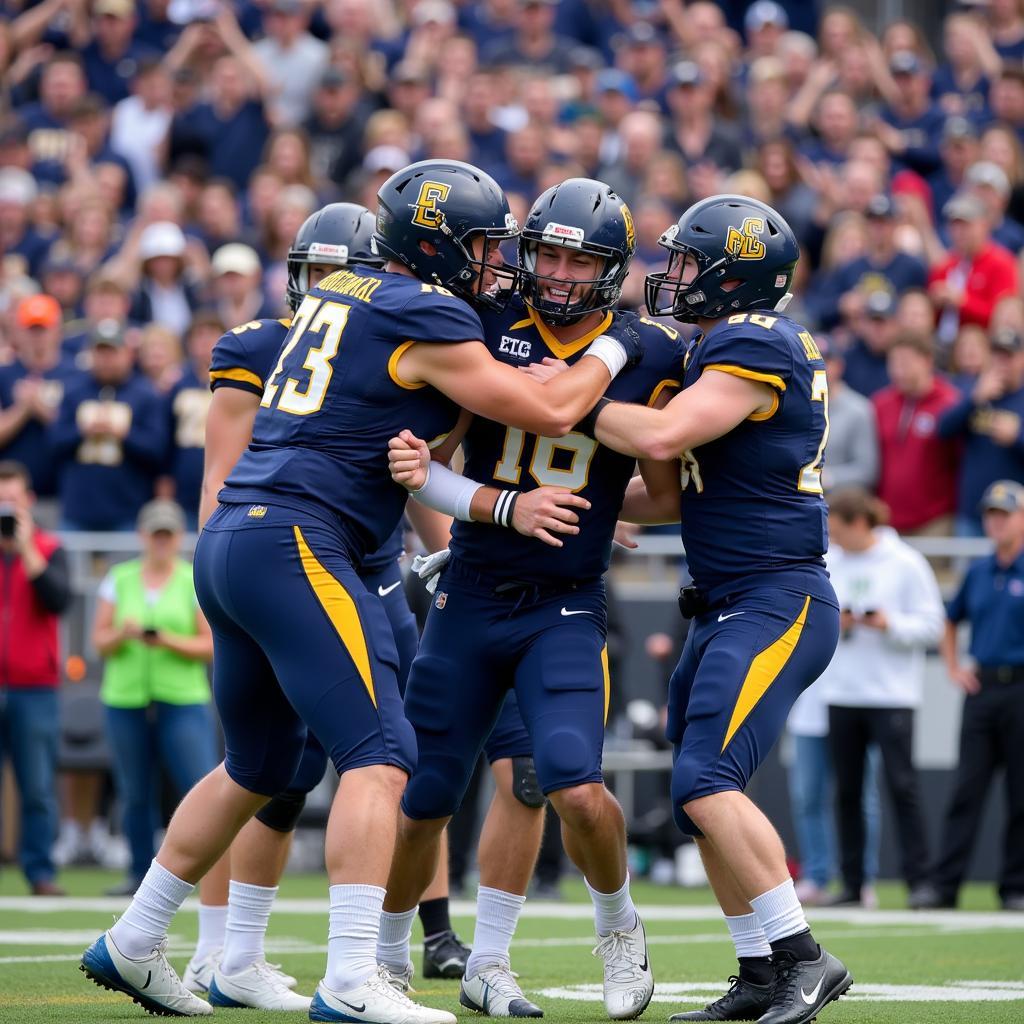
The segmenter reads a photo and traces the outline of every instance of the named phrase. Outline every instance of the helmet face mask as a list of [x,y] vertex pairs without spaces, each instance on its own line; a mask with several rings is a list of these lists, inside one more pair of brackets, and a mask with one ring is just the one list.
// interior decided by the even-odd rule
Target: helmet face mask
[[294,311],[309,290],[309,265],[326,265],[338,268],[360,265],[382,268],[385,261],[376,250],[373,239],[374,217],[367,208],[351,203],[337,203],[328,205],[313,213],[301,226],[288,253],[286,265],[288,274],[286,292],[289,306]]
[[[788,291],[799,255],[799,245],[784,218],[764,204],[743,196],[715,196],[694,205],[661,236],[658,244],[670,252],[665,272],[648,274],[645,283],[645,301],[651,316],[671,316],[682,322],[695,323],[702,319],[714,319],[748,309],[782,310],[790,297]],[[682,277],[687,256],[695,262],[696,274],[684,284]]]
[[[454,160],[425,160],[397,172],[381,186],[375,236],[379,252],[387,259],[403,263],[420,281],[446,288],[471,303],[496,308],[504,308],[518,279],[515,269],[490,262],[490,242],[516,239],[520,229],[499,186],[489,175],[474,166]],[[480,252],[475,251],[477,237],[482,239]]]
[[[524,226],[519,245],[520,291],[525,302],[547,323],[554,326],[571,326],[592,312],[600,312],[616,306],[635,248],[635,234],[631,215],[625,203],[604,183],[591,179],[574,178],[556,185],[538,197]],[[542,246],[555,246],[597,257],[599,269],[597,276],[581,278],[564,278],[537,271]],[[555,301],[545,293],[553,283],[566,292],[564,298]]]

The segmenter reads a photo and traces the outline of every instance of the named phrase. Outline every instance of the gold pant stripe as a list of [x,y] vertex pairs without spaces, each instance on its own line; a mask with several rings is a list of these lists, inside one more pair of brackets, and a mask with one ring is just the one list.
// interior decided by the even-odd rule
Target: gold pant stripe
[[601,661],[603,674],[604,692],[604,716],[603,721],[606,726],[609,711],[610,699],[610,676],[607,649],[607,645],[603,645],[601,652]]
[[811,597],[807,595],[799,615],[782,636],[754,658],[747,672],[734,708],[722,747],[723,752],[737,731],[785,666],[796,647],[804,627]]
[[296,525],[293,529],[304,572],[317,598],[327,615],[352,659],[374,706],[377,707],[368,649],[354,601],[342,584],[320,563],[307,544],[300,528]]

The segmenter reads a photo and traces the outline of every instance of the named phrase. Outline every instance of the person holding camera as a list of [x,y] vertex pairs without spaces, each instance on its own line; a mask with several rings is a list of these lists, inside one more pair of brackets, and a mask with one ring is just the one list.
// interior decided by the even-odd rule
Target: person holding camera
[[910,890],[909,905],[914,909],[930,892],[927,848],[916,772],[912,760],[914,713],[922,701],[926,650],[940,641],[946,618],[938,585],[927,560],[884,524],[888,509],[862,488],[849,488],[830,495],[829,531],[831,544],[828,567],[841,607],[841,635],[834,658],[819,683],[829,706],[829,744],[836,777],[836,809],[843,890],[834,903],[859,903],[864,879],[865,820],[862,797],[868,748],[878,746],[898,828],[903,876]]
[[51,849],[56,836],[58,814],[55,782],[59,731],[58,688],[60,676],[58,617],[72,601],[66,555],[57,538],[36,528],[32,518],[33,497],[28,471],[20,462],[0,461],[0,677],[0,767],[6,754],[11,760],[20,797],[20,864],[34,895],[64,895],[56,884]]
[[132,894],[152,861],[159,818],[158,766],[162,766],[181,796],[218,763],[217,739],[206,669],[213,653],[212,635],[195,597],[191,564],[178,556],[185,529],[184,512],[175,502],[157,499],[143,505],[137,521],[143,549],[140,558],[115,565],[100,584],[92,644],[106,660],[100,697],[104,701],[117,792],[123,808],[125,833],[131,852],[130,876],[110,894]]

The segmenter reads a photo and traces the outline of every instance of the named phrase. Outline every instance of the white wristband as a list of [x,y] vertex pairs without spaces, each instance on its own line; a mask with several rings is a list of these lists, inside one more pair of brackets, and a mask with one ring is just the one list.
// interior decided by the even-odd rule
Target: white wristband
[[471,521],[470,508],[473,496],[483,485],[454,472],[444,465],[432,461],[428,469],[427,479],[422,488],[410,492],[421,504],[463,521]]
[[625,367],[629,356],[622,344],[613,337],[606,335],[601,335],[594,340],[585,351],[583,355],[592,356],[601,360],[607,368],[612,379]]

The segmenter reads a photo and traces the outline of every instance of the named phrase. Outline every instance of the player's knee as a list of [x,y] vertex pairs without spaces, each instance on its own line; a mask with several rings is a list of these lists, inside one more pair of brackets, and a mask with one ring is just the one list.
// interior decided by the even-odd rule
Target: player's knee
[[581,730],[562,728],[547,733],[535,744],[534,751],[535,768],[542,791],[551,794],[554,790],[576,785],[593,778],[598,771],[600,760],[600,755],[591,737]]
[[552,792],[550,798],[553,806],[561,819],[567,826],[575,831],[587,831],[593,828],[602,816],[609,796],[602,783],[591,783],[570,787]]
[[256,819],[272,830],[283,833],[289,833],[295,830],[306,802],[306,793],[284,792],[276,796],[255,814]]
[[250,761],[237,756],[232,757],[230,749],[225,757],[224,766],[229,777],[240,786],[253,793],[269,796],[285,791],[290,785],[297,769],[302,749],[300,744],[290,749],[285,743],[275,749],[274,755]]
[[692,836],[699,836],[703,834],[700,822],[700,808],[694,804],[702,797],[708,795],[707,781],[708,773],[703,762],[684,752],[679,756],[674,764],[671,783],[671,796],[674,820],[678,828],[685,834]]
[[533,757],[528,756],[512,757],[512,794],[520,803],[529,808],[535,809],[542,808],[545,802],[545,798],[540,785]]
[[431,769],[416,771],[409,781],[402,799],[402,809],[409,818],[419,820],[445,818],[453,815],[458,808],[465,787],[458,784],[459,780],[452,778],[446,773]]

